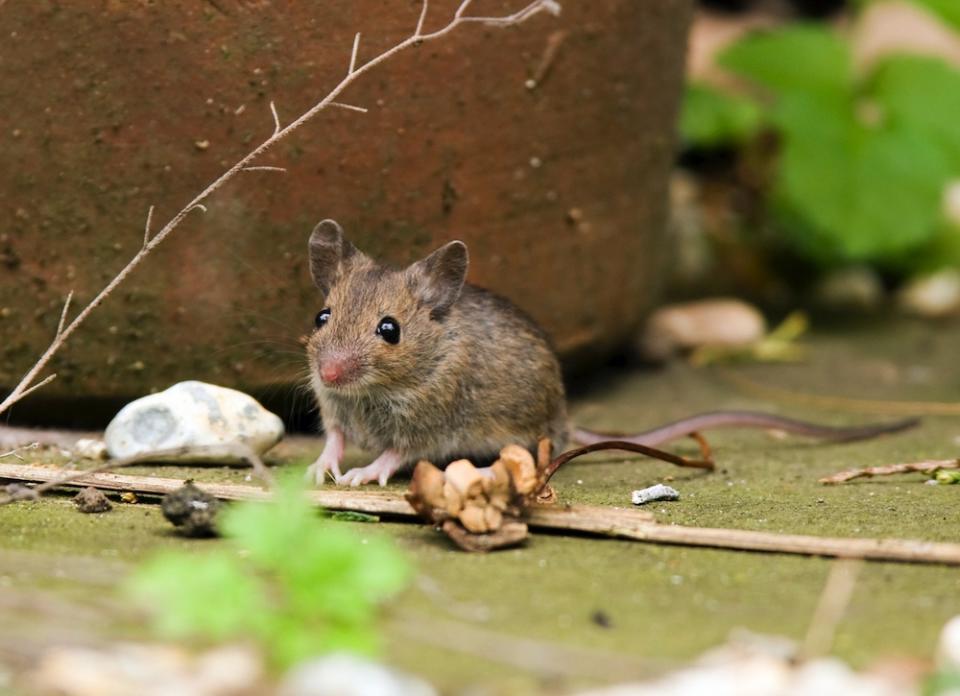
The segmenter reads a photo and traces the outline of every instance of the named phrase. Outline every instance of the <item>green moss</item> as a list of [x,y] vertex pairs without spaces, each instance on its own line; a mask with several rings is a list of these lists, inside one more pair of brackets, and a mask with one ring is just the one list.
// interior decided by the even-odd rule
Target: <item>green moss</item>
[[[457,552],[431,528],[407,524],[342,522],[362,534],[378,532],[393,536],[416,562],[421,578],[394,606],[388,634],[390,660],[452,689],[483,683],[502,693],[554,690],[614,679],[615,673],[585,659],[561,659],[581,677],[558,677],[485,659],[457,626],[579,650],[598,650],[644,675],[678,665],[723,640],[737,627],[802,640],[831,564],[829,560],[785,555],[744,553],[537,534],[522,548],[482,556]],[[710,437],[721,470],[712,474],[689,473],[658,462],[603,454],[569,464],[554,480],[565,501],[626,506],[632,490],[672,477],[682,500],[650,506],[661,522],[838,536],[890,536],[956,541],[960,524],[957,486],[925,486],[921,475],[862,481],[835,487],[820,486],[816,478],[845,468],[956,456],[957,418],[930,417],[915,431],[863,443],[818,446],[799,439],[777,440],[761,432],[720,431]],[[41,501],[0,508],[0,583],[14,591],[43,591],[81,607],[96,606],[117,619],[107,626],[113,635],[137,635],[140,630],[121,607],[101,605],[118,575],[158,547],[214,548],[219,542],[183,540],[171,534],[156,505],[121,505],[104,515],[79,515],[67,497],[51,496]],[[827,394],[892,399],[949,399],[957,376],[954,354],[958,329],[906,323],[895,327],[866,327],[815,338],[810,364],[799,366],[750,366],[740,372],[760,382]],[[861,667],[887,654],[930,657],[941,625],[960,610],[956,568],[869,562],[861,571],[851,605],[839,628],[834,652]],[[675,367],[659,372],[626,372],[596,377],[596,386],[574,400],[574,420],[595,427],[637,429],[712,408],[759,408],[837,423],[863,422],[871,417],[790,407],[745,396],[722,379],[722,372]],[[250,471],[212,467],[145,466],[130,470],[138,473],[243,482]],[[318,447],[293,441],[278,450],[282,461],[304,463],[316,456]],[[433,640],[410,639],[410,626],[432,626],[443,621]],[[0,643],[26,621],[0,623]],[[610,618],[610,628],[599,627],[591,618],[599,610]],[[55,612],[44,620],[57,627],[70,622]],[[349,462],[358,465],[370,457],[351,451]]]

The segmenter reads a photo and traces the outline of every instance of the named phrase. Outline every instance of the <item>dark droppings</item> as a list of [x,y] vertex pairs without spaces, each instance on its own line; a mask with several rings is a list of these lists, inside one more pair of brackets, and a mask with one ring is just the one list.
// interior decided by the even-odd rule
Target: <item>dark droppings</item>
[[80,512],[85,513],[100,513],[110,511],[113,506],[104,493],[98,489],[93,487],[88,487],[81,490],[73,499],[74,502]]
[[161,506],[165,518],[169,521],[185,536],[198,537],[210,537],[218,535],[215,522],[217,514],[223,505],[219,500],[198,488],[192,481],[188,481],[175,491],[164,496]]

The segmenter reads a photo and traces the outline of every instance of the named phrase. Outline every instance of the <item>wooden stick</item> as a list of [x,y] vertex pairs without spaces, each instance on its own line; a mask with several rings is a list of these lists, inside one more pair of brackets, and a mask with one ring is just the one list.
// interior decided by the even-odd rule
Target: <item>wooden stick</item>
[[[655,543],[844,558],[935,563],[960,565],[960,544],[917,540],[821,537],[730,529],[657,524],[650,513],[640,510],[602,506],[535,506],[529,507],[527,523],[533,528],[576,532]],[[374,514],[390,514],[406,519],[419,519],[401,493],[386,491],[360,491],[336,489],[317,489],[307,493],[313,503],[334,510],[353,510]],[[179,479],[97,473],[71,480],[67,485],[73,487],[92,486],[112,490],[130,490],[140,493],[160,495],[173,491],[184,483]],[[0,463],[0,479],[27,481],[48,481],[61,478],[65,472],[59,468]],[[198,487],[219,498],[230,500],[266,500],[271,494],[255,486],[233,484],[197,483]]]
[[837,484],[858,478],[899,474],[916,472],[930,474],[942,469],[960,469],[960,459],[951,459],[949,460],[933,460],[911,463],[906,463],[869,467],[841,472],[819,479],[819,483],[826,484]]

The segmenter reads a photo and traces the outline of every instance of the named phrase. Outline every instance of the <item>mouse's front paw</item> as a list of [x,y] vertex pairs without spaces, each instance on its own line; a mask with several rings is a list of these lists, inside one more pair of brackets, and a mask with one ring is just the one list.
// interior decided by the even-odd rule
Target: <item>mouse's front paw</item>
[[321,455],[315,462],[308,467],[305,477],[308,485],[322,486],[326,481],[328,474],[332,480],[337,481],[341,478],[341,473],[339,467],[339,463],[334,459]]
[[402,466],[403,460],[397,453],[389,450],[382,454],[370,465],[349,470],[344,475],[335,477],[338,485],[358,486],[362,484],[376,481],[382,486],[386,485],[392,475]]

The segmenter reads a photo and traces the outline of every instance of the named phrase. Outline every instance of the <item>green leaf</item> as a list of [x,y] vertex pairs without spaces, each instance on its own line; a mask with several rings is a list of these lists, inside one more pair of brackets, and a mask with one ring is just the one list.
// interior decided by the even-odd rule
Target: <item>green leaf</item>
[[744,98],[725,94],[704,84],[693,83],[688,85],[685,92],[680,121],[680,133],[684,143],[705,147],[712,147],[742,143],[756,134],[763,125],[763,115],[761,109],[754,102]]
[[960,175],[960,72],[938,58],[900,55],[887,58],[877,67],[867,87],[868,93],[882,107],[885,124],[921,135],[945,150],[950,157],[954,175]]
[[960,4],[955,0],[911,0],[916,4],[921,5],[940,17],[942,20],[956,28],[960,29]]
[[[301,482],[290,476],[279,479],[275,492],[275,500],[268,503],[256,502],[247,502],[234,505],[221,514],[220,527],[223,534],[236,540],[248,551],[253,561],[267,568],[282,567],[291,562],[296,562],[300,554],[299,548],[305,539],[309,540],[311,533],[320,522],[318,513],[306,499]],[[299,549],[295,555],[292,549]]]
[[776,96],[791,93],[800,93],[835,96],[848,92],[852,83],[851,59],[848,48],[841,38],[819,26],[800,24],[774,31],[753,33],[738,41],[721,53],[718,59],[720,65],[765,87]]
[[203,555],[174,552],[165,552],[151,559],[138,569],[129,582],[128,590],[147,606],[154,607],[155,625],[159,633],[170,638],[201,637],[217,640],[252,631],[257,618],[266,610],[262,589],[256,579],[245,571],[237,558],[228,553],[216,552]]
[[895,125],[868,126],[861,123],[852,105],[798,96],[784,99],[776,116],[783,129],[783,145],[774,201],[789,223],[785,226],[798,248],[823,264],[866,262],[895,267],[910,263],[908,254],[931,241],[936,234],[943,187],[951,172],[948,160],[941,149],[920,134]]

